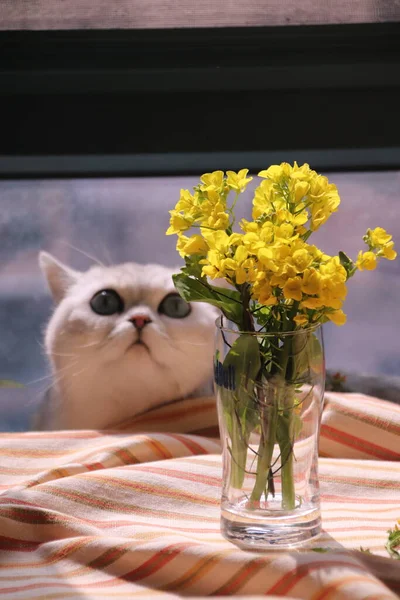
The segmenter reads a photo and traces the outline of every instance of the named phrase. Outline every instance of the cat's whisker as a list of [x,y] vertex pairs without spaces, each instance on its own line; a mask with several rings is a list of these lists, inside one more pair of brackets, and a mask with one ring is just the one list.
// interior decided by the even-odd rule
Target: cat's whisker
[[79,356],[75,353],[70,353],[68,354],[64,353],[60,353],[52,352],[53,357],[54,356],[63,357],[70,357],[68,358],[77,357]]
[[60,242],[68,246],[72,249],[80,253],[88,258],[92,260],[100,266],[105,267],[104,263],[94,257],[88,253],[74,246],[68,242],[64,240]]
[[[88,344],[75,346],[76,349],[80,349],[91,348],[102,344],[102,340]],[[78,353],[57,353],[59,352],[52,351],[52,355],[54,356],[65,357],[78,357]],[[38,344],[42,349],[46,354],[47,352],[46,347],[37,340],[36,340]]]
[[[51,378],[50,384],[43,388],[39,389],[33,398],[28,404],[33,405],[37,403],[39,399],[45,398],[47,393],[54,387],[62,381],[68,376],[70,376],[66,372],[69,368],[74,367],[79,363],[77,361],[68,365],[59,371],[58,370],[57,376],[50,375],[42,379],[42,380],[46,379]],[[83,369],[82,372],[86,370],[87,369]],[[36,381],[41,381],[40,379]]]
[[175,347],[180,350],[179,346],[182,345],[187,345],[197,347],[203,347],[207,345],[207,342],[199,343],[193,342],[187,341],[189,340],[178,339],[171,336],[166,336],[169,342],[174,342],[174,347]]
[[53,383],[51,382],[49,385],[44,388],[39,389],[33,396],[31,396],[26,405],[29,406],[34,406],[40,403],[43,399],[47,393],[52,387]]
[[[207,345],[207,343],[206,342],[202,343],[198,343],[192,342],[185,340],[180,340],[179,339],[179,344],[186,345],[188,345],[198,347],[203,347]],[[178,341],[178,340],[174,340],[174,341]]]
[[37,404],[38,401],[46,396],[47,392],[53,388],[57,384],[64,379],[67,374],[65,372],[69,368],[76,365],[78,361],[74,363],[66,366],[58,371],[57,376],[50,374],[39,379],[33,381],[26,384],[27,386],[36,383],[47,380],[51,380],[49,384],[44,387],[40,387],[35,395],[31,399],[28,403],[29,406]]
[[27,386],[32,385],[49,379],[53,379],[53,375],[51,374],[50,374],[43,377],[39,378],[35,380],[30,381],[25,384],[23,384]]
[[40,340],[36,339],[35,338],[35,342],[39,345],[42,350],[46,352],[46,349],[44,344],[42,344]]
[[103,245],[102,243],[104,253],[108,262],[108,266],[115,264],[115,260],[114,262],[112,258],[108,247],[103,243]]
[[89,367],[86,367],[84,368],[79,371],[75,372],[70,375],[70,377],[76,377],[80,375],[89,369],[87,368]]
[[104,342],[104,340],[100,340],[95,342],[83,345],[77,346],[76,347],[77,349],[81,349],[90,348],[97,346],[101,346]]
[[[49,374],[35,380],[30,381],[25,384],[27,386],[31,385],[45,381],[50,379],[56,383],[59,379],[59,377],[55,378],[54,373]],[[78,364],[78,360],[76,360],[76,361],[72,363],[65,366],[57,371],[57,376],[61,375],[66,371],[77,364]]]

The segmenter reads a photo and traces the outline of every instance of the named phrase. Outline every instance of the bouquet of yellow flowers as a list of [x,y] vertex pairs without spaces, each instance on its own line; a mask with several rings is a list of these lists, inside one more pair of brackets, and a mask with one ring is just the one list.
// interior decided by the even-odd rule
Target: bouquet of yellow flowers
[[[340,199],[336,186],[305,164],[299,167],[296,162],[271,166],[259,173],[261,181],[254,191],[252,220],[241,219],[239,231],[235,231],[235,207],[239,197],[253,178],[248,176],[248,170],[206,173],[192,192],[181,189],[180,199],[171,213],[168,235],[177,234],[177,250],[186,263],[181,272],[174,277],[175,286],[185,300],[208,302],[218,307],[229,321],[235,323],[241,334],[223,363],[216,357],[216,384],[222,387],[225,394],[223,401],[234,460],[234,467],[231,475],[233,487],[240,487],[245,473],[244,458],[250,432],[257,424],[235,430],[236,414],[242,421],[250,418],[249,406],[262,401],[259,388],[273,377],[291,382],[293,391],[290,400],[277,400],[274,416],[269,413],[268,436],[264,436],[258,452],[258,465],[256,481],[251,498],[256,502],[265,491],[274,493],[271,458],[274,444],[279,443],[281,452],[283,505],[289,509],[294,507],[293,479],[291,473],[293,431],[296,427],[296,390],[301,380],[303,359],[301,349],[293,346],[293,338],[278,335],[299,330],[314,330],[317,325],[329,321],[341,326],[347,320],[342,308],[347,292],[347,281],[359,270],[373,270],[381,258],[392,260],[396,257],[392,237],[381,227],[368,229],[363,239],[368,247],[353,260],[342,251],[332,257],[308,242],[312,233],[320,228],[339,207]],[[276,343],[263,341],[253,333],[276,332]],[[229,386],[224,383],[223,371],[233,373],[236,384]],[[245,380],[245,396],[238,397],[239,384]],[[239,353],[247,356],[246,366],[235,359]],[[221,279],[225,280],[224,286],[213,285]]]

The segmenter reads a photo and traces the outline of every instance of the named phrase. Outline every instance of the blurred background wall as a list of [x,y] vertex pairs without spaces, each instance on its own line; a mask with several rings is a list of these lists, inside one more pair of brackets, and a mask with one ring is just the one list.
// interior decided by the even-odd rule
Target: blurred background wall
[[[17,380],[25,385],[24,389],[0,391],[0,430],[16,430],[28,428],[29,419],[48,384],[48,365],[43,352],[43,331],[52,309],[52,303],[37,262],[38,253],[42,248],[77,269],[87,269],[94,262],[87,255],[107,264],[128,261],[143,263],[154,262],[170,266],[179,266],[180,258],[175,249],[175,236],[165,236],[169,218],[168,211],[175,205],[181,188],[191,189],[198,182],[198,175],[182,177],[114,178],[31,180],[0,180],[0,378]],[[328,369],[374,374],[398,375],[400,371],[399,325],[400,319],[400,261],[382,261],[376,271],[358,273],[349,283],[349,293],[345,306],[349,322],[342,328],[327,323],[324,328]],[[329,173],[329,179],[337,185],[342,199],[341,207],[312,239],[321,249],[333,254],[342,250],[355,259],[359,249],[365,248],[361,238],[368,227],[383,226],[392,233],[398,247],[400,243],[400,220],[397,215],[398,193],[400,186],[400,171]],[[250,217],[252,192],[256,183],[254,180],[238,202],[238,214]]]

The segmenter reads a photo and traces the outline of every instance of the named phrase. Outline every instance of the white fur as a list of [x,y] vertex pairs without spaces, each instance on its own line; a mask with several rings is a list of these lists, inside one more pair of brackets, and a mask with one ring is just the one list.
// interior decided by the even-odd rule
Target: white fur
[[[215,322],[218,312],[211,305],[193,302],[191,312],[186,318],[174,319],[158,313],[157,308],[164,297],[175,290],[171,277],[175,270],[156,265],[142,265],[131,263],[107,267],[95,266],[82,273],[70,269],[43,251],[39,260],[57,305],[45,332],[45,347],[53,368],[54,383],[43,406],[37,425],[40,429],[100,429],[109,427],[155,406],[197,393],[211,380]],[[123,314],[101,316],[92,311],[89,303],[95,292],[111,288],[118,292],[125,304]],[[140,332],[144,345],[135,343],[138,339],[138,332],[129,320],[136,314],[147,315],[152,321]]]

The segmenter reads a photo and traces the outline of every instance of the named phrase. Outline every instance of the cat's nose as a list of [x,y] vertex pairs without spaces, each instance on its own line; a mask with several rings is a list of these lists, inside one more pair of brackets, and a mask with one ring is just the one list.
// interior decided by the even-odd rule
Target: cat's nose
[[143,329],[147,324],[151,322],[151,320],[148,316],[144,315],[135,315],[130,318],[129,321],[139,330]]

